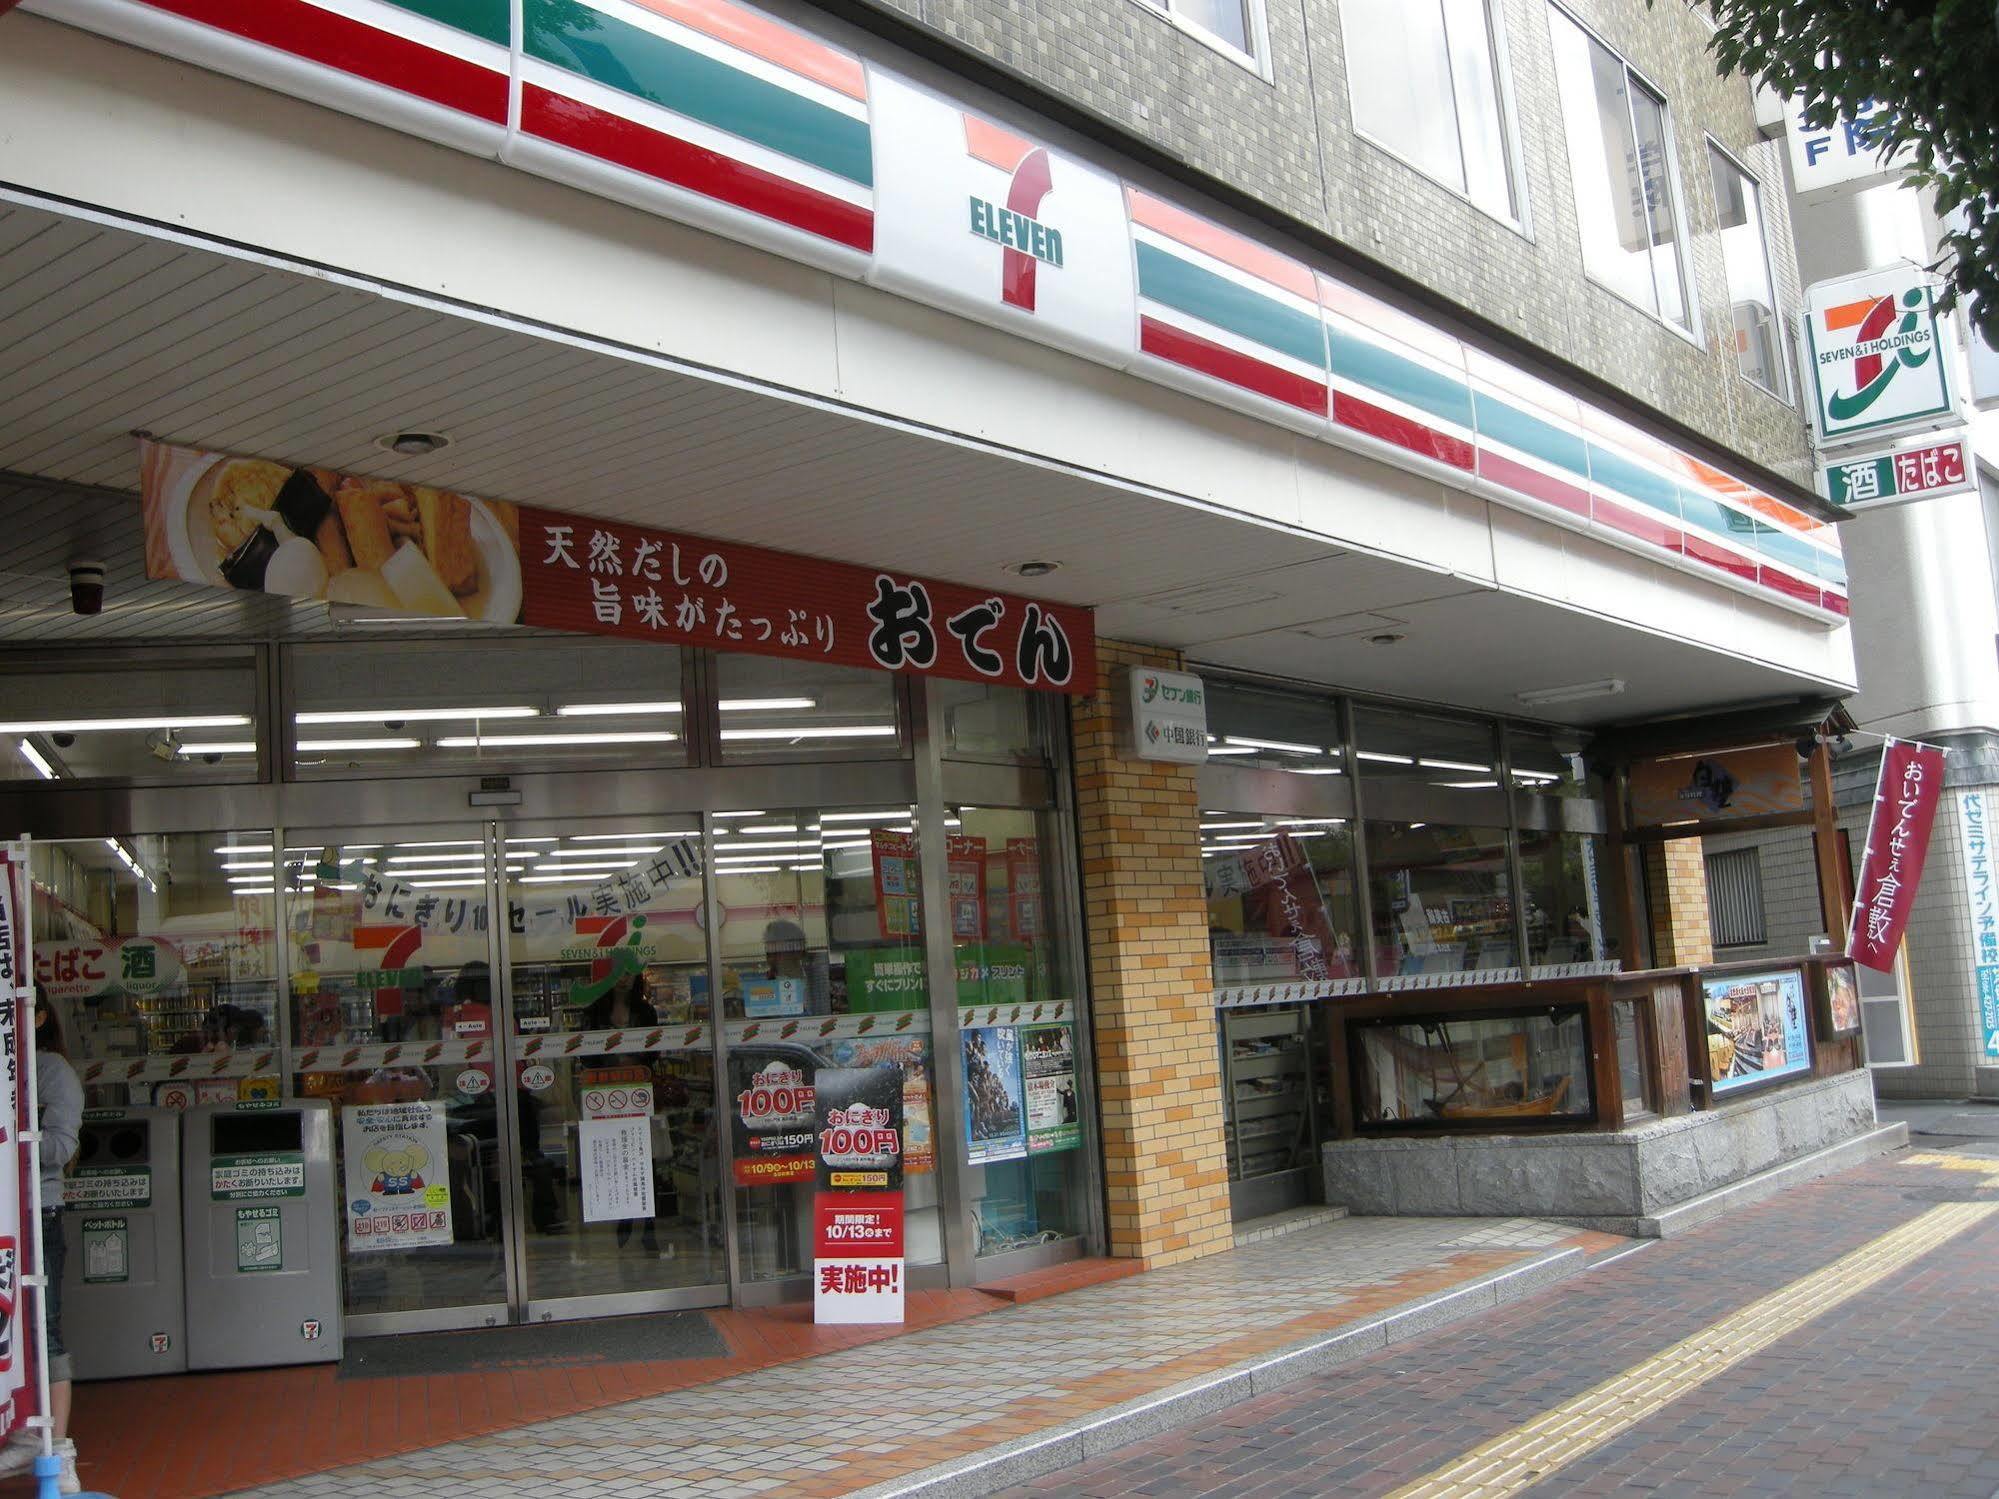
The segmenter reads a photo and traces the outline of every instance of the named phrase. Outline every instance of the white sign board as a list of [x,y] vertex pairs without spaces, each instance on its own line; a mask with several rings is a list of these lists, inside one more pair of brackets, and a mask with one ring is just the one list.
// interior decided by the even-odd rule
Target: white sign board
[[347,1239],[349,1253],[376,1252],[451,1244],[453,1237],[445,1116],[442,1104],[432,1100],[374,1104],[348,1104],[341,1110]]
[[1132,746],[1136,758],[1184,764],[1203,764],[1209,758],[1205,689],[1199,676],[1147,667],[1133,667],[1127,672]]
[[583,1218],[588,1222],[617,1221],[654,1218],[655,1206],[652,1143],[652,1093],[648,1084],[615,1083],[585,1087],[581,1099],[583,1116],[579,1122],[579,1147]]
[[1878,111],[1842,120],[1830,127],[1810,127],[1803,119],[1807,101],[1792,98],[1787,107],[1786,129],[1795,190],[1801,196],[1835,190],[1852,193],[1886,182],[1907,170],[1914,162],[1913,150],[1906,148],[1884,163],[1875,145],[1874,132]]
[[1912,264],[1904,263],[1815,284],[1807,292],[1802,331],[1814,426],[1820,447],[1837,447],[1894,433],[1953,423],[1957,417],[1948,352],[1939,335],[1932,276]]
[[1999,872],[1995,872],[1990,817],[1998,808],[1985,790],[1965,790],[1959,796],[1960,837],[1965,869],[1965,896],[1973,946],[1972,956],[1979,1013],[1979,1034],[1982,1040],[1982,1061],[1999,1063]]

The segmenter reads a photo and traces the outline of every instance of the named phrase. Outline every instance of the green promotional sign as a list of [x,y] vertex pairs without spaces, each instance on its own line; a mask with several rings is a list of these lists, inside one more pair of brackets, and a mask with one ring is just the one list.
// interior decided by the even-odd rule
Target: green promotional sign
[[960,1006],[1022,1004],[1028,1001],[1033,955],[1025,945],[996,943],[962,951],[957,956],[957,1001]]
[[848,951],[845,960],[848,1008],[855,1012],[907,1011],[926,1008],[928,999],[923,952],[920,947],[887,947]]
[[1067,1024],[1025,1025],[1018,1028],[1029,1155],[1048,1153],[1077,1148],[1082,1142],[1079,1092],[1076,1079],[1073,1028]]

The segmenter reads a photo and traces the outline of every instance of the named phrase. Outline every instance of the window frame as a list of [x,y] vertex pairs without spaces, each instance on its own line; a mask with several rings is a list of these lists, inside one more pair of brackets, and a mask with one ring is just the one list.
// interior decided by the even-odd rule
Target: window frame
[[[1491,49],[1495,94],[1513,209],[1510,215],[1501,215],[1477,200],[1469,191],[1439,179],[1393,144],[1364,128],[1360,121],[1350,83],[1347,89],[1348,122],[1355,137],[1473,208],[1483,216],[1535,242],[1503,7],[1494,0],[1482,0]],[[1354,70],[1351,34],[1343,0],[1339,8],[1342,55],[1350,80]],[[1454,78],[1453,97],[1461,164],[1464,159],[1462,109],[1457,100]],[[1440,22],[1448,33],[1448,17],[1442,14],[1442,0],[1427,0],[1439,6]]]
[[[1707,885],[1711,942],[1716,951],[1767,947],[1770,943],[1768,911],[1759,844],[1748,844],[1739,848],[1719,850],[1704,854],[1703,875]],[[1730,861],[1748,868],[1751,875],[1747,888],[1754,893],[1756,926],[1760,934],[1749,939],[1724,941],[1716,917],[1714,866],[1717,860]]]
[[1271,64],[1265,0],[1242,0],[1250,50],[1246,51],[1219,34],[1180,13],[1175,7],[1179,0],[1131,0],[1135,5],[1268,83],[1275,83]]
[[[1778,361],[1786,390],[1775,390],[1750,376],[1742,367],[1740,349],[1734,352],[1733,361],[1739,378],[1788,408],[1796,409],[1800,380],[1791,333],[1793,318],[1780,305],[1775,259],[1772,253],[1764,183],[1735,155],[1710,133],[1704,136],[1712,158],[1718,157],[1739,175],[1752,191],[1759,247],[1772,300],[1771,313]],[[1710,190],[1715,210],[1718,241],[1721,233],[1719,196],[1714,191],[1710,171]],[[1727,256],[1723,249],[1724,279],[1727,275]],[[1733,336],[1733,306],[1731,302],[1730,331]]]
[[[1636,84],[1658,103],[1664,133],[1666,180],[1675,211],[1674,246],[1681,273],[1689,321],[1685,326],[1672,320],[1655,305],[1642,304],[1598,275],[1590,266],[1586,250],[1581,254],[1584,279],[1697,347],[1705,349],[1699,290],[1684,211],[1687,199],[1680,167],[1678,137],[1673,111],[1665,90],[1631,62],[1628,56],[1559,0],[1549,0],[1549,13],[1572,25],[1586,40],[1599,47],[1621,67],[1626,77],[1626,118],[1635,152],[1638,139],[1637,121],[1630,100],[1630,88]],[[1556,109],[1567,111],[1558,69],[1555,76]],[[1572,200],[1577,165],[1572,156],[1569,161]],[[1567,130],[1564,122],[1564,148],[1567,152]]]

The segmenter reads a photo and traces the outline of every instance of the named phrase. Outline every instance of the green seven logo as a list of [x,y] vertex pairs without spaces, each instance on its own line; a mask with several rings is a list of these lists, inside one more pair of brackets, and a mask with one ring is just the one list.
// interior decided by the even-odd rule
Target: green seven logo
[[1856,331],[1852,347],[1819,356],[1823,364],[1851,358],[1856,389],[1851,393],[1833,393],[1826,404],[1830,416],[1844,423],[1864,413],[1880,398],[1902,368],[1919,368],[1933,355],[1933,335],[1920,330],[1924,293],[1920,288],[1911,288],[1902,293],[1901,304],[1905,309],[1892,336],[1888,330],[1897,323],[1898,306],[1894,297],[1882,297],[1868,312]]

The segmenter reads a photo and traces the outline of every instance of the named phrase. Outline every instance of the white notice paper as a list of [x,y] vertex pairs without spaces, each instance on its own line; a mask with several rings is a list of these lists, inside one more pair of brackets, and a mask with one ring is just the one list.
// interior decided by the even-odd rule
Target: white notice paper
[[587,1087],[582,1094],[583,1116],[578,1125],[583,1218],[587,1222],[651,1219],[655,1214],[650,1089],[649,1085],[612,1085]]

